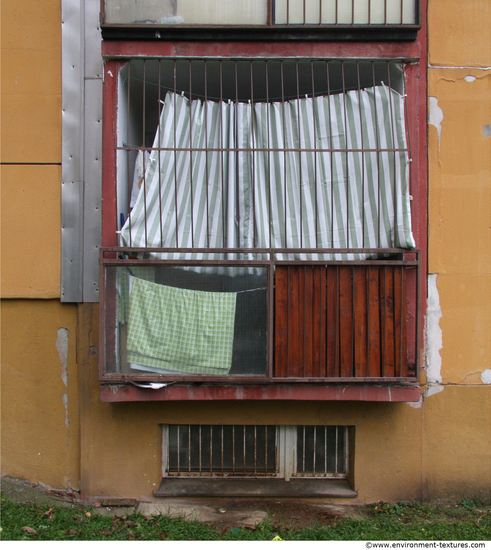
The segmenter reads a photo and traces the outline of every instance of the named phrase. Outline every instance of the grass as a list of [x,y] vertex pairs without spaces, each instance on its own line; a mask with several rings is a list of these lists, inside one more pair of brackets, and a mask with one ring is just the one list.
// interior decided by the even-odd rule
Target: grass
[[463,501],[457,505],[440,507],[424,504],[403,503],[395,504],[381,503],[363,508],[364,519],[337,518],[325,523],[318,523],[302,528],[273,524],[269,517],[253,529],[244,528],[221,529],[204,523],[160,516],[146,517],[140,514],[117,517],[104,516],[89,508],[40,507],[30,503],[16,503],[1,497],[1,539],[5,541],[11,540],[116,541],[155,541],[162,540],[173,541],[206,540],[235,541],[269,541],[278,536],[285,541],[346,540],[363,540],[367,541],[384,540],[455,540],[491,540],[491,507],[470,501]]

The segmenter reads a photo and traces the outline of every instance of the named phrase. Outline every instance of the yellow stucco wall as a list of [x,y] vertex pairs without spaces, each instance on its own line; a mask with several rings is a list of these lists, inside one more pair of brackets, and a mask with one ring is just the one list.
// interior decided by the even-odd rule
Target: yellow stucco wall
[[69,487],[77,489],[79,485],[80,438],[78,416],[78,374],[76,359],[77,305],[61,305],[59,300],[3,300],[1,332],[2,348],[1,395],[2,441],[2,473],[60,488]]
[[165,423],[218,423],[341,424],[355,426],[355,486],[361,502],[442,497],[491,499],[491,387],[480,378],[491,365],[491,239],[491,169],[491,137],[485,135],[484,125],[491,125],[491,3],[486,0],[429,0],[429,94],[431,107],[429,133],[429,272],[436,275],[442,348],[430,333],[428,343],[441,361],[441,384],[421,387],[425,397],[418,405],[373,403],[145,403],[101,404],[97,369],[98,325],[97,306],[59,303],[61,138],[61,19],[59,2],[26,0],[2,4],[2,296],[9,299],[2,301],[2,473],[58,487],[80,488],[84,495],[112,495],[128,497],[151,497],[161,478],[161,425]]

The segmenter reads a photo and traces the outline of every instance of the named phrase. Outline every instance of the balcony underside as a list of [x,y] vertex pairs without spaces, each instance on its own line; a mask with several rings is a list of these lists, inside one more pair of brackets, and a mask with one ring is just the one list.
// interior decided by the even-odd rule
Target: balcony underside
[[268,400],[331,401],[401,402],[417,402],[420,398],[420,388],[418,384],[378,385],[357,384],[341,385],[285,384],[251,385],[221,385],[201,384],[169,385],[156,389],[138,387],[130,384],[102,385],[100,389],[100,398],[102,402],[153,401],[192,401],[241,400],[259,401]]

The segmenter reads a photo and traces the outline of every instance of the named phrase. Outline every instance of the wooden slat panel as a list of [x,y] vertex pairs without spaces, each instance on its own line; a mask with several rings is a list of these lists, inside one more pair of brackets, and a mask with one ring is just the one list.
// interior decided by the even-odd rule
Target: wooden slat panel
[[277,267],[275,271],[275,376],[282,377],[287,377],[288,348],[288,268],[282,267]]
[[407,376],[411,375],[407,368],[407,337],[406,272],[403,267],[393,266],[276,266],[275,321],[275,377],[330,377],[377,378]]
[[288,312],[289,316],[288,325],[288,362],[287,364],[288,376],[293,377],[303,377],[304,352],[305,338],[305,312],[304,279],[305,273],[302,266],[290,266],[289,271],[289,295]]
[[405,295],[405,272],[404,268],[400,267],[394,269],[394,310],[395,332],[396,376],[408,376],[407,359],[407,333],[405,329],[407,313]]
[[367,313],[367,318],[369,323],[368,354],[369,359],[368,366],[368,376],[373,377],[377,377],[382,375],[381,362],[380,324],[379,289],[379,268],[373,267],[368,267],[368,274],[367,303],[368,304]]
[[339,376],[339,340],[338,336],[339,328],[339,275],[337,267],[328,267],[326,270],[326,376],[333,377]]
[[349,377],[353,375],[353,344],[354,340],[353,329],[353,306],[352,283],[352,268],[347,266],[341,266],[339,269],[339,328],[339,348],[340,352],[339,361],[339,374],[343,377]]
[[390,377],[395,377],[395,357],[394,334],[394,301],[393,296],[394,292],[393,269],[382,267],[381,272],[380,297],[383,323],[382,324],[383,358],[383,376]]
[[354,373],[356,377],[368,376],[368,354],[367,337],[368,333],[367,318],[367,268],[361,266],[353,269],[353,276],[354,302],[353,306],[354,328]]

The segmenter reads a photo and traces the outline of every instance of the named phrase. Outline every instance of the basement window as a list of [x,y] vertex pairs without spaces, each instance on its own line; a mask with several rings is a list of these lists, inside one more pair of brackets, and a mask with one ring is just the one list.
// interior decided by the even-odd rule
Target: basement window
[[280,496],[321,496],[325,494],[337,496],[356,496],[350,485],[353,479],[351,456],[354,442],[354,429],[346,426],[211,425],[164,425],[163,430],[163,480],[155,495],[160,496],[176,496],[184,494],[204,494],[209,495],[242,494]]

